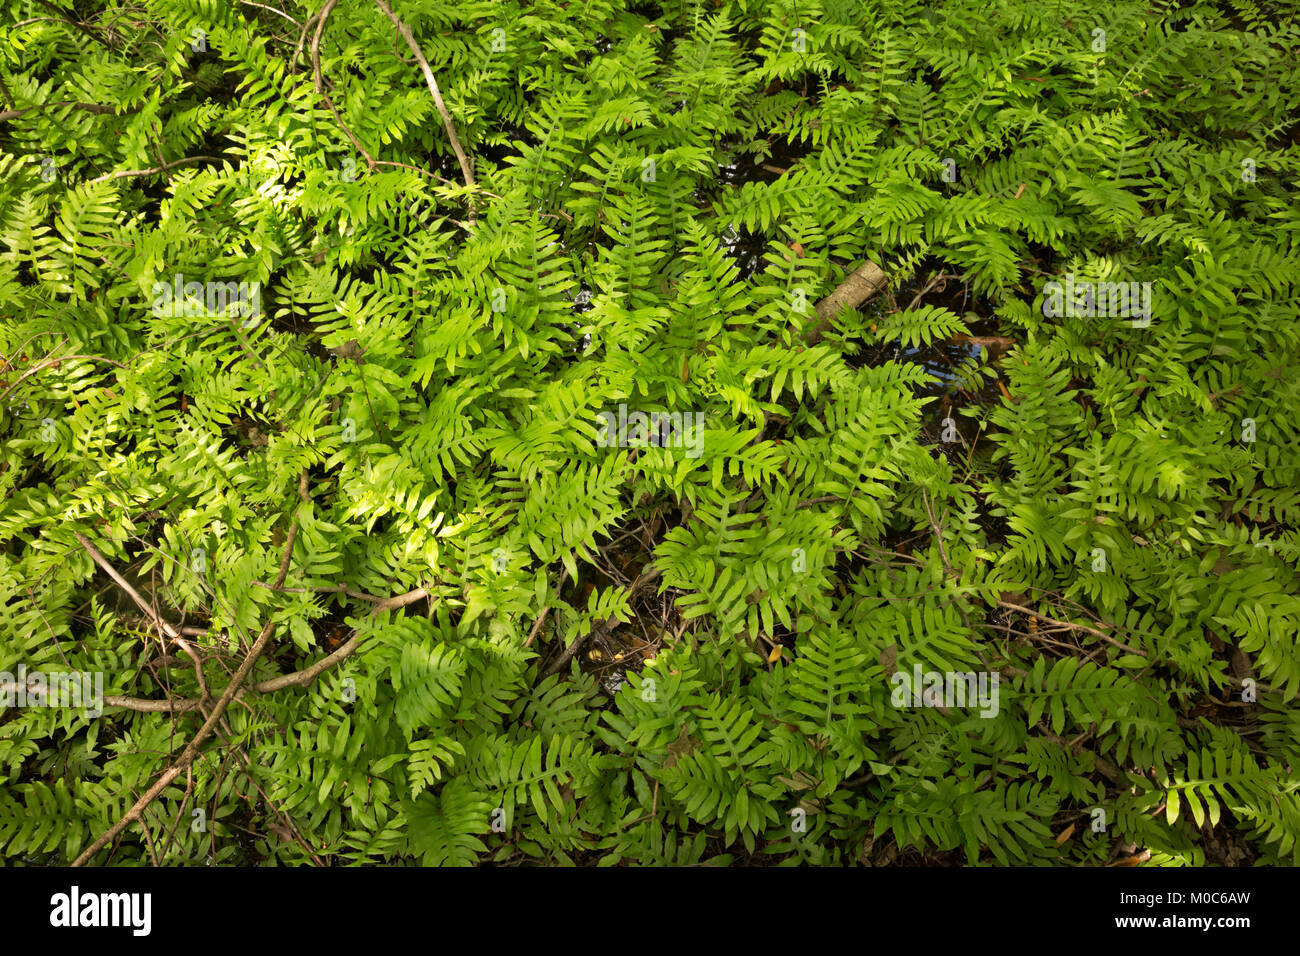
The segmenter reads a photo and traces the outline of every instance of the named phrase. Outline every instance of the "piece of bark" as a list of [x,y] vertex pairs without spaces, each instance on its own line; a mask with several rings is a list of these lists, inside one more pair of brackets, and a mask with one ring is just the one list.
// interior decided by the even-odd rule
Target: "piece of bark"
[[1230,664],[1233,674],[1240,680],[1244,680],[1253,678],[1253,669],[1250,659],[1245,652],[1238,647],[1234,647],[1230,656]]
[[957,343],[980,347],[995,353],[1005,351],[1013,347],[1016,343],[1014,339],[1002,336],[974,336],[963,334],[953,335],[953,341]]
[[868,260],[851,273],[828,295],[817,303],[816,310],[819,321],[805,336],[810,345],[816,344],[834,319],[846,308],[855,308],[886,289],[889,277],[877,264]]

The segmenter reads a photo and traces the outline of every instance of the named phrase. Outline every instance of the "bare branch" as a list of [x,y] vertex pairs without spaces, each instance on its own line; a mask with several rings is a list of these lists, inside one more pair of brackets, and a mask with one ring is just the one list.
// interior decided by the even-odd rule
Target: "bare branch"
[[220,162],[220,157],[202,155],[200,156],[188,157],[166,164],[148,169],[130,170],[122,170],[96,177],[87,181],[87,185],[115,179],[147,176],[168,171],[179,166],[190,165],[207,161]]
[[[459,162],[466,187],[472,190],[476,186],[470,164],[457,136],[451,116],[444,102],[435,78],[427,61],[407,26],[393,12],[384,0],[375,0],[376,4],[395,26],[404,39],[418,62],[443,123],[451,145]],[[468,200],[468,218],[471,225],[475,223],[475,208],[472,194]]]
[[0,401],[2,401],[27,378],[43,368],[55,366],[64,361],[80,360],[97,361],[113,365],[119,368],[127,368],[124,364],[115,360],[99,356],[81,355],[72,355],[44,359],[30,367],[0,394]]
[[[242,689],[234,696],[241,697],[248,692],[260,694],[272,693],[290,686],[307,687],[322,673],[338,664],[353,654],[359,646],[360,636],[354,633],[348,641],[331,654],[305,669],[265,680]],[[158,700],[124,697],[106,697],[104,701],[105,705],[140,711],[159,712],[187,712],[201,709],[201,702],[197,699]],[[370,614],[376,615],[385,611],[403,607],[429,596],[428,589],[418,588],[404,594],[382,599],[343,588],[319,590],[342,590],[376,603]]]
[[8,121],[31,111],[57,107],[68,106],[99,114],[116,114],[117,108],[113,106],[72,101],[62,101],[51,103],[41,104],[29,107],[0,112],[0,122]]
[[[112,827],[98,838],[75,859],[72,865],[76,867],[83,865],[135,820],[139,820],[143,812],[193,761],[243,684],[249,673],[269,641],[275,629],[274,620],[268,620],[259,636],[199,730],[187,745],[181,755]],[[298,531],[297,516],[291,522],[276,584],[277,588],[282,585],[287,573]],[[298,485],[304,503],[310,500],[307,491],[307,476],[304,472]],[[83,546],[90,544],[82,539]]]
[[283,18],[301,29],[304,26],[287,14],[280,10],[271,6],[255,2],[252,0],[240,0],[240,2],[250,6],[257,7],[269,11]]
[[73,532],[74,536],[93,559],[155,624],[161,633],[172,638],[181,637],[181,631],[166,621],[154,609],[107,561],[89,540],[79,532]]
[[85,21],[78,20],[75,11],[64,10],[49,0],[35,0],[38,4],[58,17],[66,25],[73,27],[94,41],[111,50],[111,45],[95,30]]
[[[525,642],[524,646],[529,648],[540,631],[551,609],[550,605],[546,605],[542,610],[538,618],[535,622]],[[557,594],[563,586],[568,574],[567,569],[563,569],[561,573],[557,587]]]
[[344,121],[324,87],[324,80],[319,58],[319,45],[328,17],[339,0],[328,0],[318,15],[317,26],[311,44],[310,50],[313,67],[314,84],[316,92],[323,98],[339,126],[353,145],[367,161],[368,169],[373,169],[377,163]]
[[144,712],[176,713],[197,711],[202,709],[204,702],[197,698],[172,700],[168,699],[159,700],[112,695],[104,695],[103,700],[104,707],[112,707]]
[[1047,617],[1041,613],[1016,604],[1000,601],[998,606],[1022,613],[1048,623],[1068,629],[1078,630],[1095,636],[1126,652],[1145,657],[1147,653],[1140,649],[1131,647],[1117,640],[1104,632],[1088,626]]

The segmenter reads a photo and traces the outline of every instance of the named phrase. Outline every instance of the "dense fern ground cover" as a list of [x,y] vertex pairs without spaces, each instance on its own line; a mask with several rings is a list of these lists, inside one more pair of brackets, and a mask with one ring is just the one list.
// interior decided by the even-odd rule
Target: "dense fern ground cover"
[[[0,488],[0,852],[9,862],[136,865],[417,863],[1270,865],[1300,861],[1300,382],[1299,32],[1293,5],[1276,1],[732,0],[480,2],[449,0],[3,2],[0,85]],[[842,310],[825,299],[866,262],[887,273],[888,286]]]

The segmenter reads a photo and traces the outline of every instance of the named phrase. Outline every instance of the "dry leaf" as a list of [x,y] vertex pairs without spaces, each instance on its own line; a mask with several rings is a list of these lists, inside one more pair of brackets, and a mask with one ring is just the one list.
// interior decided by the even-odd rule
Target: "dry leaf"
[[359,364],[364,364],[363,356],[367,350],[361,347],[359,341],[355,339],[351,339],[342,346],[336,349],[331,350],[335,356],[341,359],[351,360]]
[[669,755],[665,762],[665,767],[671,768],[676,765],[678,759],[687,755],[699,747],[699,742],[690,736],[686,725],[683,725],[677,740],[667,745]]
[[1149,850],[1144,850],[1139,853],[1134,855],[1119,859],[1107,865],[1109,867],[1136,867],[1149,860],[1151,855]]

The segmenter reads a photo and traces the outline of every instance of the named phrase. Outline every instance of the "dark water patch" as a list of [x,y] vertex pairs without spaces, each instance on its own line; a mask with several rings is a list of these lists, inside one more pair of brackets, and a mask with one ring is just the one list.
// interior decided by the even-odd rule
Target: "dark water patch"
[[930,381],[916,390],[918,397],[934,399],[924,409],[921,427],[922,444],[937,444],[953,451],[960,451],[963,460],[976,440],[984,415],[973,416],[961,413],[966,409],[987,409],[999,400],[1003,390],[1001,360],[1007,349],[1001,344],[1010,340],[986,334],[997,329],[992,321],[971,322],[968,314],[971,335],[959,335],[921,347],[902,348],[899,360],[922,366]]
[[[722,202],[727,194],[749,183],[771,184],[789,173],[810,151],[808,144],[791,142],[775,136],[768,140],[769,149],[759,154],[743,153],[735,143],[725,145],[714,183],[703,185],[694,194],[694,201],[703,209]],[[733,223],[722,240],[723,250],[736,264],[740,271],[740,280],[746,280],[762,269],[770,237],[766,231],[753,232]]]
[[772,183],[789,172],[811,152],[811,144],[791,141],[778,135],[774,135],[766,140],[767,149],[761,149],[754,153],[743,152],[733,146],[724,152],[723,161],[719,166],[717,181],[722,186],[738,187],[750,182]]
[[[640,673],[646,661],[653,658],[680,620],[674,601],[680,593],[672,588],[660,595],[658,581],[652,575],[653,550],[669,527],[679,525],[687,519],[673,507],[658,508],[649,522],[637,520],[612,531],[611,538],[596,553],[594,563],[579,565],[577,580],[566,578],[559,592],[562,601],[575,608],[586,608],[593,595],[612,589],[631,589],[630,610],[627,622],[596,620],[574,656],[582,672],[591,676],[610,699],[615,696],[630,672]],[[561,625],[549,632],[542,671],[564,652],[555,636],[564,633]]]
[[[939,447],[961,474],[981,474],[990,464],[987,453],[993,449],[986,439],[988,431],[986,410],[996,405],[1006,393],[1002,365],[1005,354],[1016,346],[1016,340],[1004,332],[992,301],[971,291],[968,284],[954,277],[944,279],[946,264],[938,260],[925,260],[904,283],[861,308],[873,330],[878,321],[886,319],[892,311],[938,305],[960,316],[968,330],[927,344],[908,344],[896,339],[865,343],[849,365],[874,367],[890,362],[920,366],[927,381],[915,388],[914,395],[928,400],[921,415],[919,443]],[[886,271],[895,264],[885,260]]]
[[1300,120],[1288,126],[1281,128],[1276,134],[1268,139],[1267,143],[1271,149],[1280,151],[1290,147],[1300,146]]
[[737,281],[745,281],[761,270],[765,261],[763,257],[768,247],[768,239],[760,233],[756,234],[742,227],[732,227],[722,238],[722,247],[725,254],[734,261],[740,273]]
[[[539,143],[538,138],[524,126],[513,124],[506,124],[493,132],[503,141],[490,143],[480,143],[475,146],[476,160],[481,158],[489,160],[499,168],[506,158],[519,155],[521,146],[535,148]],[[480,171],[476,168],[476,179]]]

